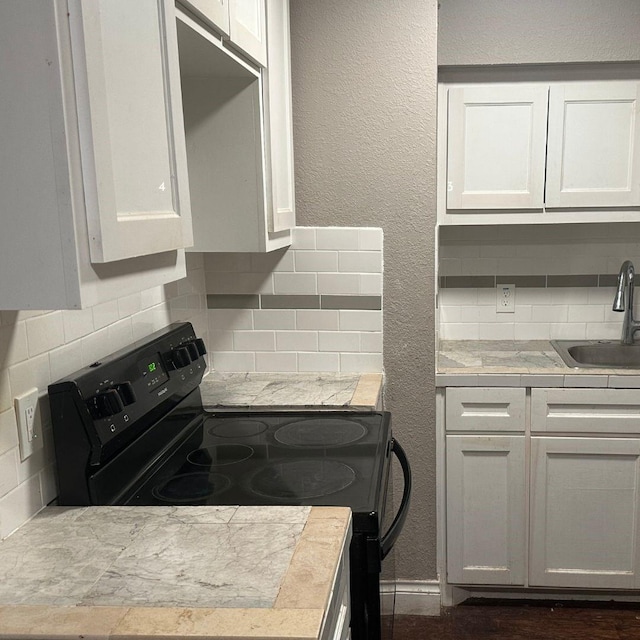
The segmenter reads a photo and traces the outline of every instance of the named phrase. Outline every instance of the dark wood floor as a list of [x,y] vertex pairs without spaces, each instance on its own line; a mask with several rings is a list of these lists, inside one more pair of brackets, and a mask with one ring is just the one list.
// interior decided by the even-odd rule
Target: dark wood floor
[[392,640],[594,640],[640,640],[640,606],[635,604],[611,603],[592,604],[564,602],[502,602],[496,604],[464,603],[456,607],[444,609],[441,617],[396,616]]

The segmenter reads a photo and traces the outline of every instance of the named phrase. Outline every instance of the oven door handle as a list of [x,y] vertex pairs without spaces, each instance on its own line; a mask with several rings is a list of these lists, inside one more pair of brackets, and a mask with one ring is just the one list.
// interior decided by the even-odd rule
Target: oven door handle
[[402,468],[404,481],[404,486],[402,500],[400,506],[388,531],[383,536],[381,542],[381,558],[384,559],[391,550],[401,532],[408,513],[412,486],[411,471],[410,465],[407,456],[398,441],[394,438],[391,443],[391,448],[392,452],[397,458]]

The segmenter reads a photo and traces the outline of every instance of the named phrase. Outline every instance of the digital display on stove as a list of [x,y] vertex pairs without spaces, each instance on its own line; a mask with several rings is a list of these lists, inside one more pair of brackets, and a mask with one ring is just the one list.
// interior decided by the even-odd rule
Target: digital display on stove
[[139,370],[148,390],[151,391],[168,381],[169,377],[162,367],[159,353],[152,357],[139,361],[138,366]]

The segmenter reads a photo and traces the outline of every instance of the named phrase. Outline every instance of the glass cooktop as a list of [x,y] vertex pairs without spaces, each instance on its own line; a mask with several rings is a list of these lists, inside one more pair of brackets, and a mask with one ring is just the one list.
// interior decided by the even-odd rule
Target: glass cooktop
[[300,505],[349,506],[355,512],[374,512],[380,505],[381,480],[386,468],[386,459],[389,454],[390,426],[383,414],[317,414],[280,413],[276,414],[208,414],[162,457],[160,461],[141,478],[136,488],[120,504],[139,505],[171,504],[178,505],[232,504],[253,505],[282,504]]

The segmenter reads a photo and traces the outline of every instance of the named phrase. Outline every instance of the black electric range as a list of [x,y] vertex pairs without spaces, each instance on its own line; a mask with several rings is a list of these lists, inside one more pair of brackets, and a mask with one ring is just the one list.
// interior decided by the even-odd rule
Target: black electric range
[[[281,505],[344,506],[352,508],[353,537],[350,549],[352,638],[369,640],[382,637],[379,585],[381,564],[399,535],[408,511],[411,482],[408,460],[391,432],[391,416],[388,412],[248,411],[205,411],[198,386],[206,369],[204,341],[196,337],[190,324],[180,322],[51,385],[49,389],[61,505]],[[383,532],[383,521],[391,520],[386,504],[392,455],[399,457],[405,481],[403,500],[387,532]]]

